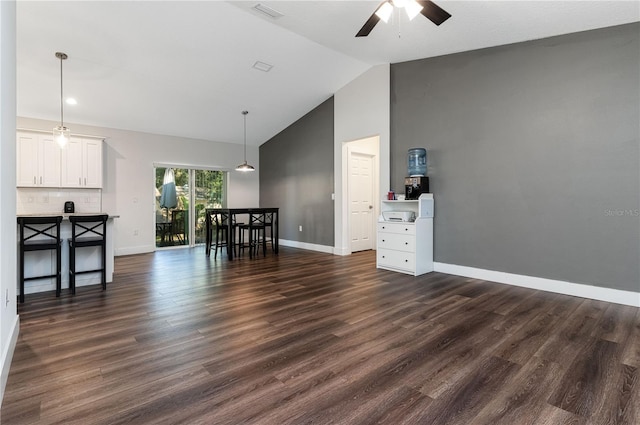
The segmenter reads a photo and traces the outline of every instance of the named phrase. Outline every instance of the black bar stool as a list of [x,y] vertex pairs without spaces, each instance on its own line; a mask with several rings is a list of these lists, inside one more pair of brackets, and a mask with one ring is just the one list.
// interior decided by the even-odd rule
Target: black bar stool
[[[108,219],[108,214],[101,214],[97,215],[73,215],[69,217],[72,226],[72,237],[69,241],[69,285],[73,295],[75,292],[76,288],[75,281],[76,275],[80,274],[101,272],[101,281],[103,290],[106,290],[106,223]],[[81,271],[76,271],[76,249],[85,247],[101,247],[101,268]]]
[[[17,219],[20,229],[19,269],[20,277],[20,303],[24,303],[24,281],[31,280],[56,277],[56,297],[59,297],[61,292],[61,251],[60,224],[62,220],[62,216],[43,216],[41,217],[18,217]],[[45,250],[56,250],[56,271],[54,274],[24,278],[25,262],[25,252],[34,251],[42,251]]]
[[[245,247],[249,249],[250,258],[258,254],[259,247],[262,246],[263,256],[266,255],[265,222],[265,213],[262,211],[249,211],[249,223],[240,226],[241,231],[240,236],[240,249],[243,251]],[[244,231],[247,230],[248,241],[244,241]]]

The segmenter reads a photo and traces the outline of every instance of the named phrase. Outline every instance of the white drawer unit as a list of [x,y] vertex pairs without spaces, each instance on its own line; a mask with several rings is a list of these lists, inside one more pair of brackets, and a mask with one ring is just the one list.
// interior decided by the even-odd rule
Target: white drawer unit
[[378,223],[378,235],[377,239],[378,243],[378,249],[387,249],[414,252],[415,250],[415,226],[411,226],[411,230],[406,233],[398,233],[384,230],[386,226],[382,223]]
[[413,274],[415,267],[415,253],[409,252],[378,248],[377,253],[378,268],[386,268],[392,270],[402,271],[406,273]]
[[383,201],[381,211],[398,211],[411,210],[416,212],[416,222],[396,222],[384,221],[381,217],[377,225],[377,267],[384,269],[410,274],[416,276],[433,271],[433,194],[422,194],[419,200],[409,201]]

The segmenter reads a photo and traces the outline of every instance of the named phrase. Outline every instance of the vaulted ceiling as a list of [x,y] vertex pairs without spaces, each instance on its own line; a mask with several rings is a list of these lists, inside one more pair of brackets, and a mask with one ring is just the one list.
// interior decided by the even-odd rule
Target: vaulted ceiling
[[[248,110],[247,127],[248,144],[257,145],[265,142],[375,64],[400,62],[639,21],[640,3],[634,0],[610,1],[472,1],[436,0],[437,4],[454,16],[438,27],[420,15],[410,22],[397,12],[387,24],[380,22],[366,38],[354,38],[355,34],[381,1],[70,1],[19,1],[17,7],[17,74],[18,116],[58,121],[60,117],[60,64],[53,54],[59,50],[70,56],[64,63],[64,97],[74,97],[79,104],[65,106],[65,122],[77,123],[224,142],[242,143],[243,131],[241,110]],[[252,8],[259,3],[284,15],[273,19]],[[253,67],[256,62],[272,65],[268,73]]]

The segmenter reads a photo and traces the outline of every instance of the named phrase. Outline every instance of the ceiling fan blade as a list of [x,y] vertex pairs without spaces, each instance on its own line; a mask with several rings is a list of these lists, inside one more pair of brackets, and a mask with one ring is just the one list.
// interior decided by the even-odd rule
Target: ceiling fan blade
[[420,13],[430,20],[438,26],[451,17],[451,15],[431,1],[427,0],[423,1],[417,1],[423,8]]
[[371,16],[366,22],[356,35],[356,37],[365,37],[369,35],[369,34],[375,26],[380,20],[380,19],[375,13],[371,15]]

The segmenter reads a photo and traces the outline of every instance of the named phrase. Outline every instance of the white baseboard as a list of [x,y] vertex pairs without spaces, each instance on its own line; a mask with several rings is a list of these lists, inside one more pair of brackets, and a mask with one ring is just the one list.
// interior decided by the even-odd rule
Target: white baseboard
[[13,325],[12,323],[9,340],[2,353],[2,362],[0,365],[1,369],[0,374],[0,404],[2,403],[11,364],[17,341],[19,335],[20,327],[19,316],[15,314]]
[[279,245],[315,251],[332,254],[334,253],[334,248],[330,246],[327,246],[302,242],[279,239]]
[[606,288],[589,285],[523,275],[502,272],[444,263],[434,262],[434,270],[440,272],[518,286],[533,289],[598,300],[637,307],[640,307],[640,292],[636,292]]
[[346,248],[342,248],[334,247],[332,252],[333,252],[334,255],[342,256],[351,255],[352,253],[350,249]]
[[142,245],[144,246],[139,246],[119,248],[114,249],[114,255],[116,256],[133,255],[138,254],[149,253],[154,252],[156,248],[155,245]]

